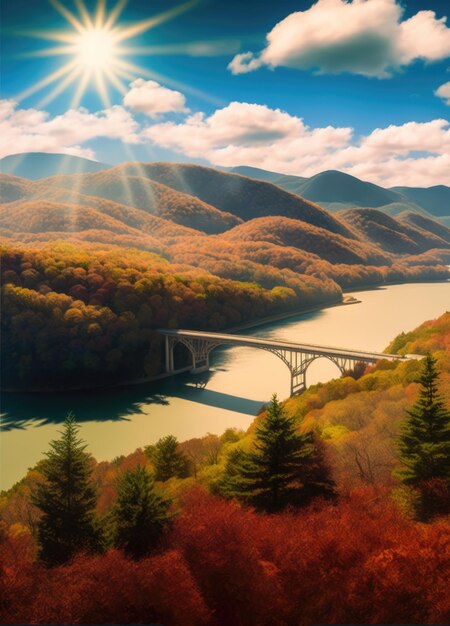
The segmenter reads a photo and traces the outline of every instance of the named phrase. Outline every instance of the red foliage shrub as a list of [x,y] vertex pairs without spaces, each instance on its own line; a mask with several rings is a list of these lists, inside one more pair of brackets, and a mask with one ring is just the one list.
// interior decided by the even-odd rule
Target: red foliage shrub
[[57,624],[76,623],[161,623],[168,626],[190,626],[208,623],[210,615],[187,565],[179,552],[171,551],[136,562],[130,561],[119,551],[111,551],[103,556],[80,556],[70,565],[49,570],[35,566],[35,580],[27,579],[21,572],[23,563],[17,561],[13,572],[28,584],[28,598],[22,597],[9,605],[0,617],[2,623],[53,623]]

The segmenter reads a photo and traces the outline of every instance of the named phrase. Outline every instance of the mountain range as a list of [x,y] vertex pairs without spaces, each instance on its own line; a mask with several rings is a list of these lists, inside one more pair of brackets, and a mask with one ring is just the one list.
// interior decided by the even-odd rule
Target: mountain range
[[[342,287],[429,275],[432,271],[443,272],[442,262],[450,260],[450,229],[424,212],[404,211],[395,218],[376,208],[351,208],[334,212],[277,184],[236,173],[192,164],[131,162],[96,171],[60,174],[33,180],[9,174],[0,174],[3,201],[0,207],[0,223],[3,243],[21,242],[27,245],[56,240],[73,241],[84,245],[96,244],[139,248],[162,255],[172,262],[199,267],[222,277],[254,282],[270,288],[280,284],[297,289],[299,277],[307,275],[333,281]],[[382,189],[340,173],[325,173],[304,181],[307,194],[325,193],[327,198],[339,195],[340,181],[351,179],[354,197],[363,198],[365,188],[372,204],[391,199],[396,192]],[[320,179],[330,181],[330,188],[320,192]]]
[[[338,171],[325,171],[308,178],[300,176],[282,174],[248,166],[238,166],[231,168],[216,168],[216,178],[220,179],[220,173],[229,172],[241,175],[248,178],[273,184],[287,191],[318,204],[322,207],[334,212],[350,208],[375,208],[393,216],[407,212],[419,214],[439,221],[450,226],[450,187],[441,185],[425,188],[401,187],[385,188]],[[58,175],[67,175],[100,172],[111,168],[111,165],[69,155],[42,153],[26,153],[7,156],[0,160],[0,172],[17,176],[31,180],[38,180]],[[168,170],[163,164],[124,164],[118,167],[131,174],[131,169],[139,177],[145,169],[144,177],[169,186],[174,190],[193,195],[223,211],[230,212],[236,211],[235,200],[230,204],[217,198],[214,192],[215,179],[202,177],[201,170],[192,169],[186,181],[181,179],[177,168]],[[251,195],[258,187],[253,188],[247,183],[241,193],[247,192]],[[263,205],[270,212],[270,204],[267,197]],[[233,183],[235,191],[239,186],[234,179]],[[176,177],[172,180],[167,179],[168,175]]]
[[407,211],[441,219],[445,223],[450,224],[450,187],[442,185],[426,188],[395,187],[390,189],[386,189],[378,185],[364,181],[343,172],[331,170],[322,172],[309,178],[278,174],[244,166],[230,168],[230,171],[261,180],[268,181],[314,202],[332,211],[337,211],[351,207],[374,208],[395,216]]

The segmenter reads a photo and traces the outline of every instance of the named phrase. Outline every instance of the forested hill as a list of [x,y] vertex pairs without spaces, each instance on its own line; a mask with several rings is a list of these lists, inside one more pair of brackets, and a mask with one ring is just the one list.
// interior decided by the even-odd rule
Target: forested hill
[[250,178],[196,165],[169,163],[130,163],[117,166],[110,171],[125,175],[138,175],[153,180],[177,190],[198,197],[224,211],[229,212],[245,220],[263,216],[272,216],[276,215],[296,218],[345,236],[352,237],[351,230],[337,218],[317,205],[268,182],[256,181]]
[[[448,225],[450,218],[450,188],[442,184],[427,188],[400,187],[385,188],[340,171],[331,170],[320,172],[310,177],[304,177],[300,171],[298,175],[280,173],[243,165],[229,168],[219,168],[213,171],[236,173],[252,179],[272,183],[285,190],[333,211],[349,208],[377,208],[390,215],[397,215],[408,211],[439,219]],[[26,178],[30,180],[37,180],[58,175],[101,171],[113,166],[87,159],[63,154],[39,153],[24,153],[0,158],[0,172]],[[128,170],[150,168],[150,178],[168,185],[180,191],[201,197],[203,184],[212,178],[208,175],[200,187],[195,187],[195,179],[203,178],[200,170],[191,169],[191,165],[168,163],[125,164],[119,166]],[[206,202],[217,206],[214,200],[217,195],[213,189]],[[175,174],[175,179],[172,183],[168,182]],[[213,168],[199,168],[205,171]],[[272,213],[262,213],[258,215],[268,215]]]

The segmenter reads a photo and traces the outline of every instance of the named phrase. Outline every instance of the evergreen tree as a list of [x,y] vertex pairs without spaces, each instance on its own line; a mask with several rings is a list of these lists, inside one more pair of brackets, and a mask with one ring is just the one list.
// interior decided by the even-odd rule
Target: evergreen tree
[[168,513],[170,502],[155,493],[151,476],[145,467],[139,466],[133,471],[126,471],[119,480],[118,487],[117,500],[113,510],[113,515],[115,530],[115,543],[118,548],[123,549],[126,553],[134,558],[139,558],[147,554],[156,546],[158,541],[169,521],[170,517]]
[[41,510],[42,515],[38,523],[38,538],[40,558],[49,565],[64,563],[71,559],[77,551],[92,551],[101,547],[101,535],[95,515],[96,493],[91,481],[90,455],[85,452],[86,444],[77,436],[79,428],[76,424],[73,416],[69,414],[65,420],[60,439],[52,441],[41,470],[46,480],[39,484],[33,497],[33,502]]
[[426,483],[437,479],[450,484],[450,411],[446,409],[443,401],[438,392],[438,380],[439,376],[436,366],[436,361],[431,355],[427,355],[419,381],[421,386],[418,399],[411,409],[407,411],[408,417],[401,431],[398,445],[399,457],[403,467],[397,474],[404,483],[417,487],[426,489]]
[[253,450],[248,453],[235,451],[228,461],[223,489],[224,494],[237,496],[251,503],[261,510],[271,512],[279,510],[289,505],[303,505],[310,501],[312,497],[319,495],[330,497],[333,493],[333,482],[324,463],[321,449],[315,445],[312,433],[298,434],[292,420],[285,415],[281,404],[274,394],[268,408],[266,417],[256,431],[256,440]]
[[162,438],[153,446],[149,446],[145,449],[155,466],[155,480],[160,481],[165,481],[173,477],[183,478],[189,476],[189,461],[187,457],[178,450],[178,441],[174,436],[170,435]]

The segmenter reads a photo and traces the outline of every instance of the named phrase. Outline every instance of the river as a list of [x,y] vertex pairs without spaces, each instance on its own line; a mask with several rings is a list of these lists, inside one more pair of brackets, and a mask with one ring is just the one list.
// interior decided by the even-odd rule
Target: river
[[[273,354],[254,348],[237,347],[212,351],[210,373],[195,376],[185,374],[156,382],[98,391],[48,394],[6,394],[2,395],[0,450],[1,489],[6,489],[23,477],[28,467],[33,466],[48,448],[49,441],[55,437],[66,414],[71,411],[82,426],[81,435],[88,443],[88,450],[100,461],[131,452],[138,447],[153,443],[164,435],[173,434],[180,440],[201,436],[209,432],[219,434],[229,427],[246,429],[260,408],[275,391],[281,399],[289,396],[290,376],[287,367]],[[450,282],[422,283],[396,285],[352,293],[361,303],[329,308],[246,330],[242,334],[292,341],[366,350],[382,351],[397,334],[414,328],[424,321],[438,316],[450,309]],[[337,367],[326,359],[318,359],[307,371],[307,383],[324,382],[340,374]]]

